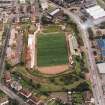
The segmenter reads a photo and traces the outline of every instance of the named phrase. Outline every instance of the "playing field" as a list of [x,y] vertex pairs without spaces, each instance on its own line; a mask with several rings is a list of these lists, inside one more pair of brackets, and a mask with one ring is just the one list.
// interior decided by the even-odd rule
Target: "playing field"
[[48,34],[44,35],[46,34],[42,35],[44,34],[39,35],[37,39],[38,43],[37,42],[38,52],[38,66],[52,66],[56,65],[67,64],[67,54],[66,41],[64,33],[59,33],[55,34]]

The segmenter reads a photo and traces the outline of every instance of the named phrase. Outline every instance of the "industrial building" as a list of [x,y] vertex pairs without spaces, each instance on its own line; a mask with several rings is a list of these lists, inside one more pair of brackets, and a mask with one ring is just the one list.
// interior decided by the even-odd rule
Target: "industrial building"
[[96,20],[97,19],[104,17],[105,17],[105,10],[98,5],[96,5],[91,7],[90,7],[86,9],[86,11],[92,18]]

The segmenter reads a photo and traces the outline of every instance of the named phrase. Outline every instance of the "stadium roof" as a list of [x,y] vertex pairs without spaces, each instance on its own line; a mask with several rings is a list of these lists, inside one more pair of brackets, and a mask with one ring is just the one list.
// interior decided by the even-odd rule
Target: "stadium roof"
[[105,12],[103,8],[102,8],[98,5],[96,5],[92,7],[86,9],[87,13],[89,13],[94,19],[98,19],[105,16]]
[[101,63],[97,64],[98,70],[99,68],[99,73],[104,74],[105,72],[105,63]]

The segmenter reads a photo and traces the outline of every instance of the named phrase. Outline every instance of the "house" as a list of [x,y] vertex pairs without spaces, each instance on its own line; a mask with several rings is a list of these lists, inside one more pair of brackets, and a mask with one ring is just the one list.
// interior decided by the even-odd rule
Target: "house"
[[31,97],[32,93],[30,91],[23,89],[21,90],[20,90],[19,94],[26,98],[27,98]]
[[9,71],[6,71],[4,75],[4,78],[6,83],[11,82],[11,75]]
[[13,81],[11,84],[11,88],[17,91],[20,91],[22,89],[22,85],[18,82],[17,81]]
[[33,96],[31,96],[27,102],[31,105],[36,105],[38,103],[39,99],[37,97]]
[[84,94],[84,100],[86,105],[93,105],[94,104],[94,100],[91,92],[89,91],[85,91]]
[[0,97],[0,105],[8,105],[9,102],[8,97]]

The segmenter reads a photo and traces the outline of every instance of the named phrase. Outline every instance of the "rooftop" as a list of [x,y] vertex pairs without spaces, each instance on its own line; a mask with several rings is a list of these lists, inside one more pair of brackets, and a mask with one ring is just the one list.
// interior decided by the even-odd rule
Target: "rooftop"
[[30,105],[35,105],[39,100],[37,97],[33,96],[32,95],[28,101],[28,103],[32,104]]
[[97,66],[99,70],[99,73],[104,74],[105,72],[105,63],[98,63]]
[[22,85],[16,81],[14,81],[11,83],[11,87],[16,90],[19,91],[22,89]]
[[96,6],[93,6],[89,8],[86,9],[87,13],[89,13],[94,19],[98,19],[104,17],[105,15],[105,10],[98,5],[94,5]]
[[33,94],[29,91],[24,89],[25,90],[21,89],[23,90],[20,90],[20,94],[27,98],[28,98]]

